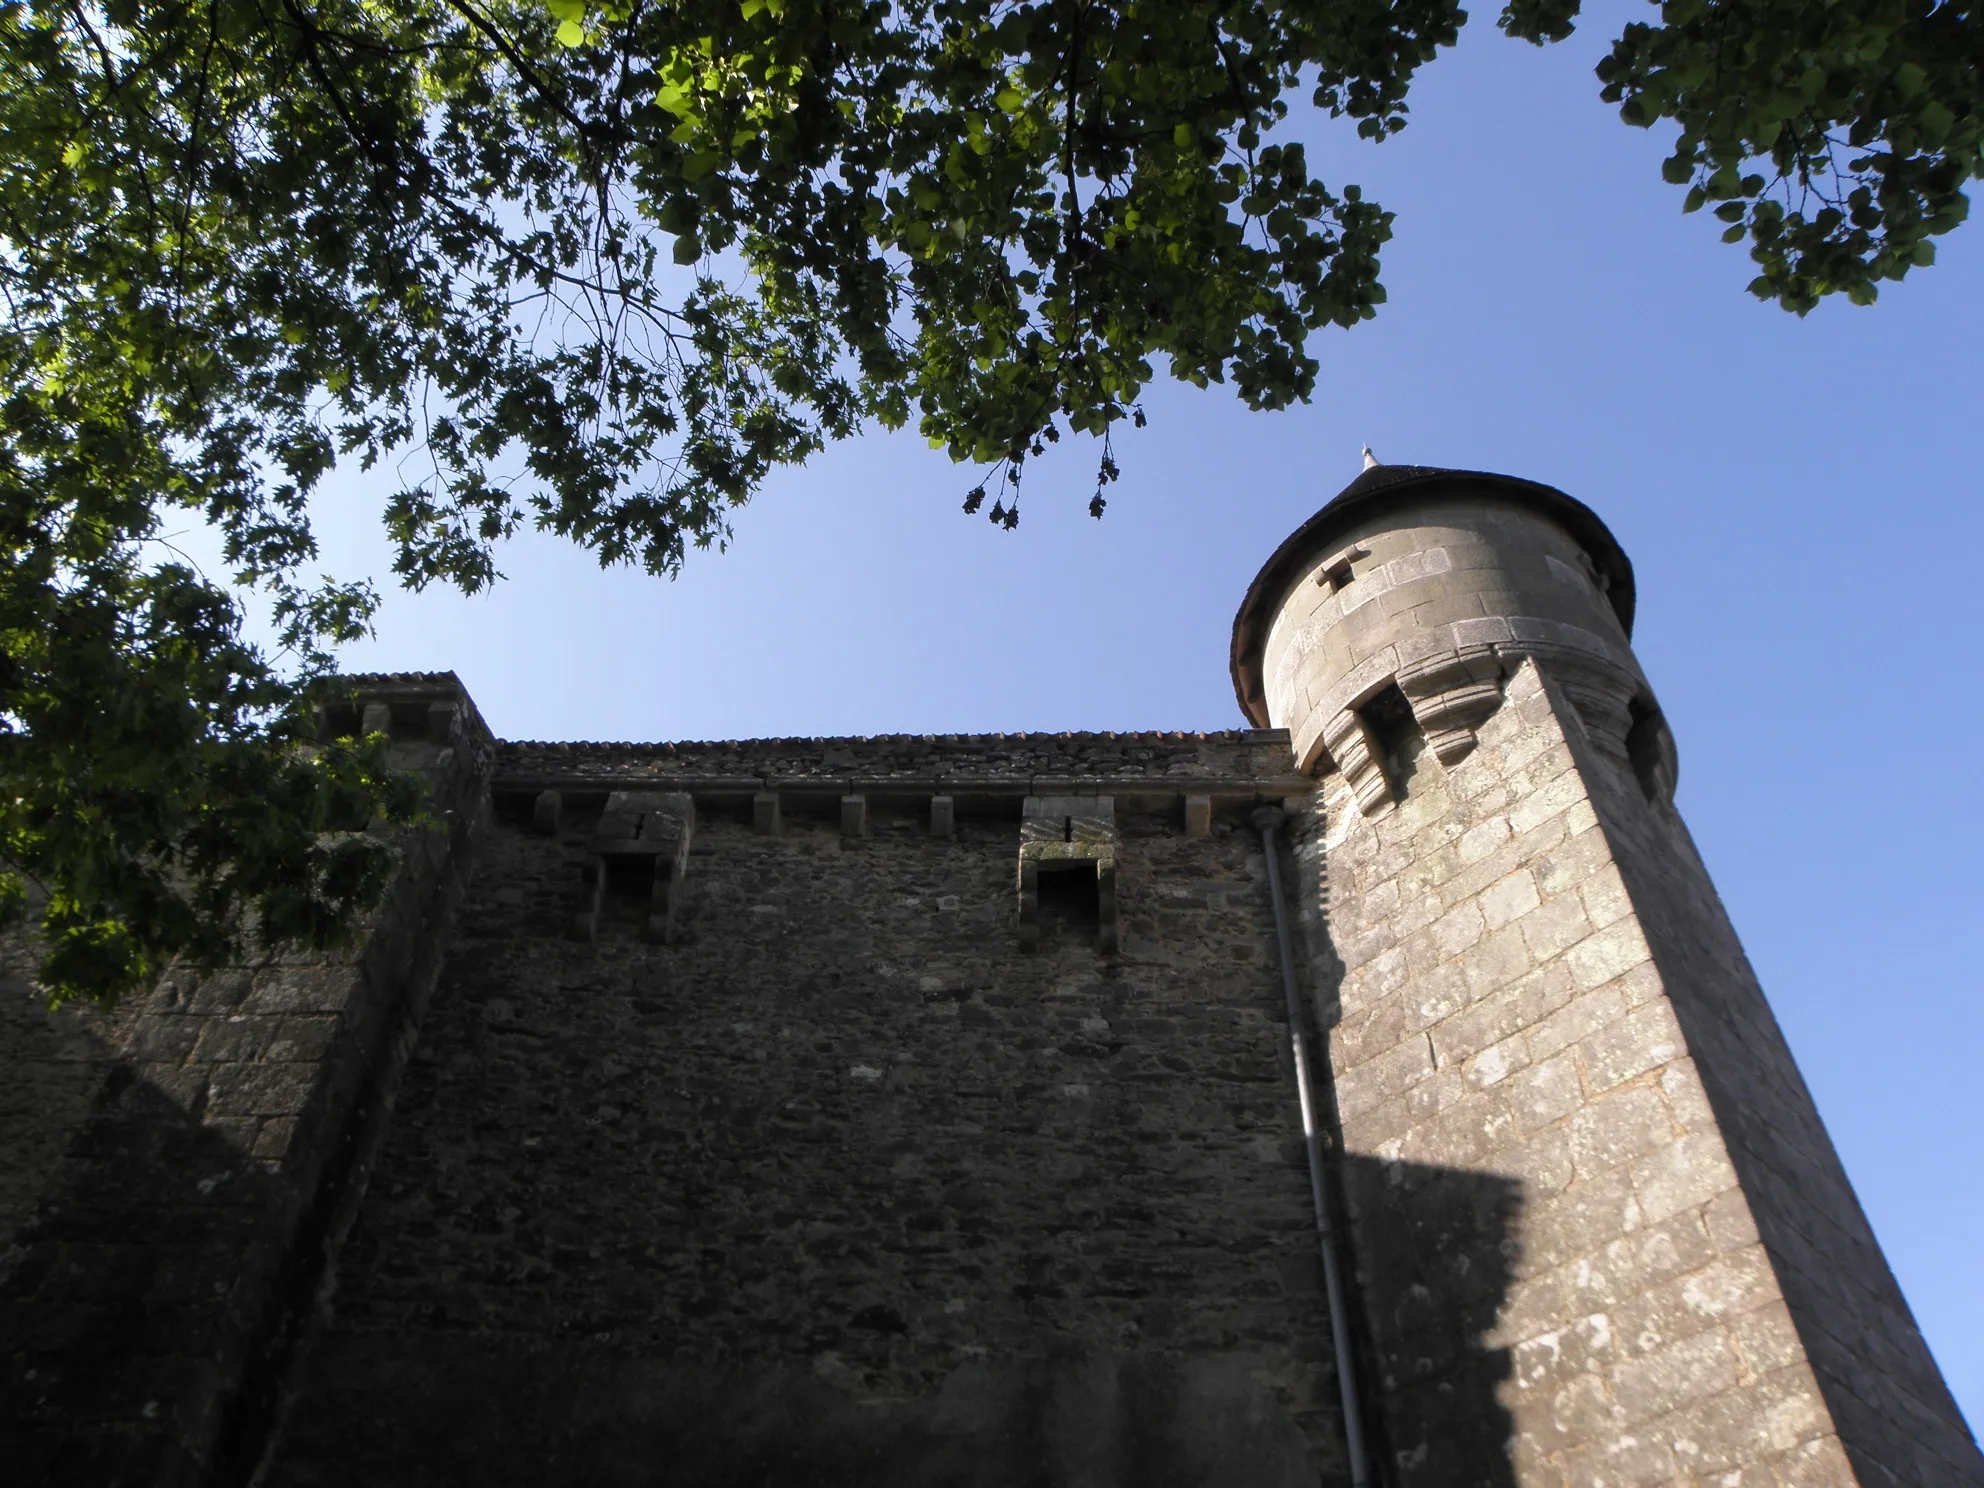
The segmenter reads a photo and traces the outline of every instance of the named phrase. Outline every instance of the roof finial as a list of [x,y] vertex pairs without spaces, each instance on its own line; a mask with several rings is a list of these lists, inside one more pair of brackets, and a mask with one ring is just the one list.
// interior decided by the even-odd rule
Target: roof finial
[[1362,449],[1363,468],[1367,471],[1378,467],[1381,463],[1373,453],[1369,445],[1365,444]]

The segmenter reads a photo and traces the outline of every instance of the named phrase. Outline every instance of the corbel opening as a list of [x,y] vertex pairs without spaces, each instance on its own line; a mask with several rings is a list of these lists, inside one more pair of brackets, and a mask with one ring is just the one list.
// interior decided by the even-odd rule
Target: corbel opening
[[1649,695],[1641,693],[1629,703],[1629,724],[1625,741],[1628,760],[1644,795],[1655,805],[1671,805],[1678,778],[1678,758],[1671,733],[1658,706]]
[[1030,951],[1079,930],[1106,955],[1118,950],[1114,801],[1111,797],[1065,797],[1027,797],[1023,803],[1017,883],[1019,903],[1019,932],[1022,949]]
[[1409,701],[1394,681],[1387,684],[1357,708],[1394,800],[1403,801],[1407,796],[1410,779],[1416,772],[1418,758],[1424,751],[1425,739]]
[[1051,945],[1057,942],[1095,944],[1100,928],[1100,877],[1092,860],[1075,860],[1062,862],[1047,861],[1040,863],[1037,884],[1041,944]]

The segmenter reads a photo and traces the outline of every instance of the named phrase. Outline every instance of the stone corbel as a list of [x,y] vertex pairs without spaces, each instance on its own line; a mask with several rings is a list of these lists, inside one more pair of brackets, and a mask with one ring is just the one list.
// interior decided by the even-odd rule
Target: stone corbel
[[1646,688],[1642,679],[1609,659],[1576,647],[1532,642],[1526,652],[1555,681],[1572,704],[1592,746],[1615,767],[1625,767],[1627,761],[1627,737],[1632,724],[1631,703]]
[[587,942],[595,939],[612,864],[630,865],[652,875],[643,935],[650,943],[666,944],[672,937],[680,883],[686,873],[694,825],[694,803],[688,794],[668,792],[617,791],[610,794],[591,843],[586,864],[590,893],[587,908],[574,919],[573,937]]
[[1356,708],[1346,708],[1336,714],[1324,728],[1324,744],[1330,758],[1343,774],[1363,815],[1371,817],[1393,801],[1392,788],[1384,767],[1383,750]]
[[1021,949],[1032,952],[1039,947],[1039,878],[1042,871],[1079,872],[1091,867],[1097,878],[1098,948],[1104,954],[1115,954],[1119,946],[1116,870],[1116,834],[1113,797],[1026,797],[1023,806],[1017,879]]
[[1502,700],[1502,667],[1492,646],[1478,645],[1440,654],[1400,669],[1395,681],[1408,702],[1430,749],[1443,766],[1454,766],[1472,752],[1476,742],[1475,730],[1495,712]]

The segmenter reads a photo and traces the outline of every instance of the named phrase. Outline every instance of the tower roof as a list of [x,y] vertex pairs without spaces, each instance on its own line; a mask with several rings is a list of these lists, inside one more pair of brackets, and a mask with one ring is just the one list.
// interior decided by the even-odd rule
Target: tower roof
[[1262,653],[1273,617],[1290,585],[1309,561],[1329,546],[1341,533],[1394,503],[1437,492],[1441,486],[1472,490],[1524,505],[1553,519],[1578,542],[1607,581],[1606,594],[1629,638],[1633,628],[1636,586],[1630,561],[1603,522],[1589,507],[1553,487],[1521,478],[1494,473],[1407,465],[1373,464],[1366,469],[1281,544],[1254,578],[1236,616],[1232,633],[1230,669],[1241,710],[1256,727],[1268,726],[1261,676]]

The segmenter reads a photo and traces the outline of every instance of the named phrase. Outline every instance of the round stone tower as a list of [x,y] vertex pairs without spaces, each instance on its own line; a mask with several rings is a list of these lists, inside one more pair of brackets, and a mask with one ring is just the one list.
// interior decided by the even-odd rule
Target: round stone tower
[[1363,1397],[1397,1487],[1683,1482],[1984,1488],[1984,1464],[1892,1278],[1700,857],[1672,803],[1674,750],[1631,646],[1633,571],[1603,522],[1561,491],[1506,475],[1373,465],[1282,545],[1251,586],[1235,624],[1231,668],[1242,708],[1255,724],[1289,729],[1298,764],[1322,786],[1295,811],[1291,848],[1314,1007],[1325,1032],[1335,1168],[1368,1360]]
[[1504,682],[1525,656],[1544,664],[1571,698],[1598,748],[1623,762],[1628,754],[1650,796],[1672,798],[1672,748],[1629,642],[1635,601],[1632,566],[1604,524],[1584,505],[1551,487],[1505,475],[1374,464],[1283,543],[1254,580],[1235,622],[1231,667],[1241,708],[1257,726],[1287,727],[1304,772],[1342,771],[1367,815],[1382,809],[1396,794],[1392,761],[1402,733],[1416,730],[1443,764],[1454,765],[1474,748],[1474,729],[1500,704]]

